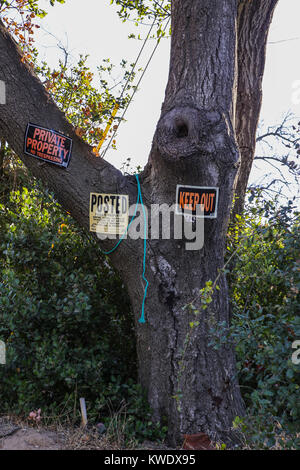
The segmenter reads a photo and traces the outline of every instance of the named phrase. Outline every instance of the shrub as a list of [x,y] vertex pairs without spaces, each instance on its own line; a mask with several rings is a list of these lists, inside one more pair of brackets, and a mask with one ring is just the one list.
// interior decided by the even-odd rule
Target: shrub
[[72,219],[55,201],[52,195],[33,179],[9,148],[5,148],[4,174],[1,179],[0,210],[0,339],[6,341],[7,357],[6,365],[0,367],[0,384],[1,411],[27,416],[32,410],[42,408],[43,422],[57,420],[74,423],[80,419],[78,398],[84,396],[87,404],[89,423],[103,421],[111,431],[121,418],[124,444],[129,440],[163,438],[167,429],[151,422],[151,412],[144,394],[137,381],[135,338],[129,300],[124,285],[91,235],[79,227]]
[[299,365],[292,364],[293,342],[300,339],[299,295],[300,283],[300,265],[299,213],[294,212],[291,201],[287,207],[279,207],[276,201],[264,201],[258,196],[242,217],[238,217],[236,226],[230,230],[228,236],[228,258],[234,254],[234,264],[228,272],[231,289],[232,311],[232,324],[229,331],[222,325],[212,331],[212,342],[216,348],[221,341],[233,341],[236,348],[239,381],[247,409],[247,417],[244,421],[250,443],[256,448],[274,445],[279,435],[286,434],[286,446],[298,446],[300,442],[295,433],[300,430],[299,375]]
[[118,402],[126,396],[125,383],[136,376],[136,363],[135,344],[129,303],[124,286],[90,237],[74,223],[67,214],[63,214],[59,206],[47,192],[42,193],[36,188],[29,190],[24,187],[20,190],[11,192],[5,205],[0,204],[0,231],[1,235],[0,252],[0,338],[7,342],[7,365],[0,368],[2,411],[9,408],[18,413],[26,413],[36,407],[53,410],[70,395],[84,396],[89,401],[95,403],[94,414],[103,408],[108,397],[113,405],[118,406]]

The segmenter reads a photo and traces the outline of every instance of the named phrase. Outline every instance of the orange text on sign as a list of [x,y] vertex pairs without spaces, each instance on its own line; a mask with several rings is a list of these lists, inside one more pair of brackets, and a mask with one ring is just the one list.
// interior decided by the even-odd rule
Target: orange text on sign
[[203,193],[200,199],[200,194],[196,192],[180,192],[179,202],[179,206],[184,210],[188,210],[195,211],[198,204],[202,205],[206,212],[211,212],[213,208],[214,200],[216,193]]

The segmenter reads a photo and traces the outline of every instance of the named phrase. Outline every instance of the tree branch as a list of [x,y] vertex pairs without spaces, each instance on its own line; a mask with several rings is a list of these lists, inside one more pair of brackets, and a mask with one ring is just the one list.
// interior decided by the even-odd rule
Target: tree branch
[[[90,192],[119,193],[127,184],[127,180],[120,171],[107,162],[93,155],[91,147],[85,143],[77,136],[73,127],[48,94],[40,81],[29,66],[22,61],[22,54],[21,50],[0,21],[0,52],[1,60],[0,79],[6,83],[6,105],[0,105],[0,136],[7,141],[12,148],[34,175],[42,179],[54,192],[58,200],[71,214],[78,221],[84,226],[88,228],[89,218],[89,202]],[[64,169],[49,163],[45,163],[23,153],[24,138],[27,122],[32,122],[41,126],[58,131],[70,137],[73,141],[72,157],[68,168]],[[135,188],[130,192],[135,194]],[[137,196],[132,195],[132,200]]]
[[243,208],[245,195],[248,181],[255,153],[256,134],[261,106],[262,98],[262,82],[265,63],[266,48],[269,29],[278,0],[239,0],[238,9],[238,79],[237,92],[236,123],[235,127],[237,140],[240,151],[240,168],[235,183],[235,187],[236,199],[233,214],[240,213]]

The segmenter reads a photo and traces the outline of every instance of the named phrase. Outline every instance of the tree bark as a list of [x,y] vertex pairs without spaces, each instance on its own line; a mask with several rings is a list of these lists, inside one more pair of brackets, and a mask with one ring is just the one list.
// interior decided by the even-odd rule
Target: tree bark
[[1,139],[0,140],[0,179],[3,176],[4,172],[4,162],[5,152],[4,147],[5,141]]
[[265,66],[266,50],[269,29],[278,0],[239,0],[237,26],[238,24],[238,80],[235,130],[240,153],[240,165],[237,177],[235,183],[235,201],[232,215],[232,219],[243,211],[248,182],[255,154],[256,140],[256,134],[262,102],[262,83]]
[[[235,377],[235,362],[233,350],[228,346],[216,351],[208,345],[210,320],[229,322],[228,296],[226,281],[222,276],[219,284],[220,290],[214,292],[213,301],[209,308],[200,314],[200,325],[194,333],[184,359],[184,371],[181,365],[185,339],[189,331],[193,316],[181,308],[191,301],[207,281],[216,279],[218,272],[224,265],[224,242],[232,199],[232,189],[237,167],[238,153],[234,135],[233,116],[235,107],[236,69],[236,0],[209,0],[205,1],[172,1],[172,35],[169,79],[161,115],[158,123],[148,164],[144,173],[144,189],[150,201],[174,204],[176,184],[220,187],[220,195],[217,220],[205,220],[205,240],[203,249],[199,252],[185,251],[184,244],[173,241],[155,243],[149,240],[151,275],[148,323],[139,340],[139,368],[142,383],[146,386],[151,406],[157,414],[169,416],[169,433],[173,443],[177,442],[183,433],[191,434],[202,431],[216,438],[227,439],[234,417],[244,413],[239,389]],[[180,391],[179,406],[171,397],[176,395],[178,387]],[[201,311],[199,297],[194,306]]]
[[[205,432],[215,439],[231,441],[231,428],[233,419],[245,411],[236,378],[234,349],[228,344],[217,350],[210,346],[209,329],[219,321],[229,324],[229,308],[228,291],[225,277],[221,273],[218,283],[219,289],[213,292],[212,301],[206,310],[202,310],[199,292],[207,281],[216,279],[224,264],[225,239],[232,201],[234,180],[236,176],[239,156],[235,135],[235,121],[237,78],[237,0],[172,0],[172,36],[169,78],[161,114],[154,137],[148,163],[140,177],[144,204],[148,208],[153,204],[175,204],[176,184],[219,187],[218,218],[205,220],[203,248],[197,252],[185,250],[185,240],[147,240],[147,258],[146,276],[149,282],[148,296],[145,304],[146,324],[138,323],[144,291],[142,278],[143,240],[125,239],[110,257],[126,283],[134,310],[140,381],[146,389],[155,420],[167,419],[171,445],[182,443],[182,435]],[[89,223],[89,192],[129,194],[130,204],[135,204],[137,197],[136,181],[133,176],[125,177],[110,164],[94,156],[90,148],[78,138],[72,127],[50,98],[30,68],[21,62],[21,52],[0,23],[0,50],[1,62],[0,79],[7,83],[7,104],[0,107],[0,136],[6,139],[25,164],[54,191],[60,203],[79,223],[87,228]],[[66,170],[37,160],[23,153],[24,132],[28,121],[62,132],[73,139],[73,155],[69,166]],[[192,302],[199,313],[199,326],[191,330],[190,322],[195,321],[194,314],[182,307]],[[109,250],[116,242],[105,240],[102,247]],[[187,335],[190,339],[184,355]]]

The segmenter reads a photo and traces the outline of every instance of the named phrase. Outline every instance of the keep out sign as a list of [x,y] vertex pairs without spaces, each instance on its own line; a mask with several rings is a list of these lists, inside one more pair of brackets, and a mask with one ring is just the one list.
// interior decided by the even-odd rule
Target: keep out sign
[[72,148],[72,139],[56,131],[52,130],[29,123],[27,127],[25,135],[24,152],[26,154],[34,157],[63,167],[67,167],[70,160]]
[[[217,218],[217,210],[218,204],[219,188],[213,187],[188,186],[184,185],[177,185],[176,196],[176,213],[180,215],[187,215],[195,217],[213,218]],[[197,215],[196,211],[197,205],[201,205],[203,211],[201,215]]]

